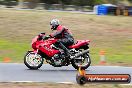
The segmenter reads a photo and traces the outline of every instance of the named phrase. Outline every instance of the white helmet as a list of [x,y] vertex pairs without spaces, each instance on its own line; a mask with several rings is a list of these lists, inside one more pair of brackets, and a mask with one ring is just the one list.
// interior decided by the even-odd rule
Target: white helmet
[[53,19],[52,21],[51,19],[50,25],[52,26],[51,29],[56,30],[56,29],[58,26],[59,24],[60,26],[60,21],[57,19]]

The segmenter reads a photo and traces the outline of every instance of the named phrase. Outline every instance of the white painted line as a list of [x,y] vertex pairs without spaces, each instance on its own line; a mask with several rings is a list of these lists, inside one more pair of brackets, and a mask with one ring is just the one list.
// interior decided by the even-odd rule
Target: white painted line
[[65,84],[74,84],[76,83],[70,82],[58,82],[56,83]]
[[33,81],[11,81],[11,83],[33,83]]
[[107,66],[103,65],[92,65],[92,67],[97,67],[95,66],[100,67],[132,67],[132,66],[120,66],[116,65],[110,66],[112,65],[105,65]]
[[[48,83],[46,82],[42,82],[30,81],[11,81],[11,83]],[[74,84],[76,83],[70,82],[55,82],[58,84]]]

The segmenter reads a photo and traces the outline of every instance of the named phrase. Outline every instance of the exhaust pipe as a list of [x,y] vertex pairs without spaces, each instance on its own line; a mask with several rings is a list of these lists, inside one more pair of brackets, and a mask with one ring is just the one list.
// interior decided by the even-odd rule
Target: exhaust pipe
[[87,53],[89,53],[89,49],[87,50],[85,50],[82,52],[75,54],[75,56],[71,56],[71,59],[74,59],[78,57]]

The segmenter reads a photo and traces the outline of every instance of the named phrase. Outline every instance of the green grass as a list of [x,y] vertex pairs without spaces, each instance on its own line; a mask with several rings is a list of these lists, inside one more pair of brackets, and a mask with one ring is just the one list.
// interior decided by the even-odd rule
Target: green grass
[[0,40],[0,54],[1,52],[0,59],[1,57],[0,62],[2,62],[4,58],[11,58],[12,62],[22,62],[23,60],[23,56],[25,55],[26,51],[30,49],[30,48],[29,44],[23,43],[18,43],[10,41],[4,40]]
[[47,34],[51,33],[51,32],[49,24],[50,20],[54,18],[58,18],[61,22],[71,30],[76,40],[77,39],[91,39],[90,48],[92,62],[92,65],[98,65],[100,60],[100,56],[99,54],[100,50],[105,50],[106,52],[106,56],[105,54],[108,63],[114,65],[131,65],[132,59],[132,28],[131,30],[132,21],[131,23],[132,17],[124,16],[101,16],[84,14],[80,14],[64,12],[58,12],[38,11],[26,11],[12,10],[0,9],[0,63],[4,57],[8,57],[12,58],[12,62],[21,62],[23,61],[23,57],[27,50],[31,49],[31,44],[30,46],[31,39],[39,33],[44,32],[48,33]]

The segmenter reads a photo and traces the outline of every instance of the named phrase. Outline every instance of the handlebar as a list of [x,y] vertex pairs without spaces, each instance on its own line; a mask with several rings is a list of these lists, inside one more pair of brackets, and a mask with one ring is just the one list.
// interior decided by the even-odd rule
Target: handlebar
[[46,40],[50,38],[50,36],[43,36],[43,40]]

